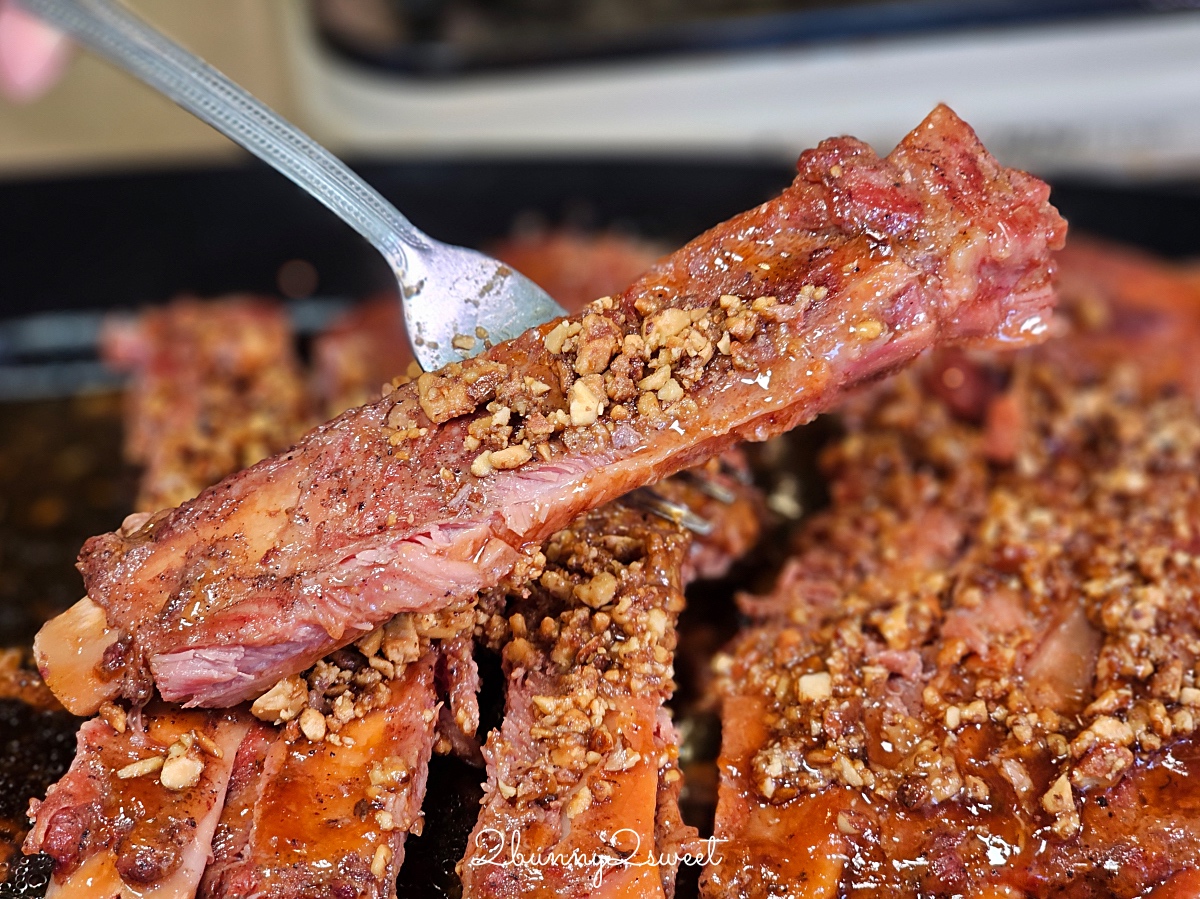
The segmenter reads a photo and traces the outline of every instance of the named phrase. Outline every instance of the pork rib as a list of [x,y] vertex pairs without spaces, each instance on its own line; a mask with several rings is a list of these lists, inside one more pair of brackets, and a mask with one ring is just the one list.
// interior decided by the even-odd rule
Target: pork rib
[[144,467],[135,508],[150,512],[180,504],[222,478],[287,447],[313,424],[287,315],[282,306],[261,298],[235,296],[209,302],[183,298],[130,320],[110,320],[102,337],[102,353],[109,365],[132,372],[132,382],[126,393],[126,457]]
[[[156,683],[164,698],[192,705],[224,706],[252,696],[404,610],[431,609],[491,586],[517,567],[525,547],[536,546],[580,513],[720,452],[739,440],[766,438],[814,417],[854,385],[899,368],[922,350],[940,342],[1033,340],[1043,328],[1052,299],[1050,250],[1061,245],[1065,228],[1040,180],[999,166],[952,111],[940,106],[884,160],[853,138],[833,139],[800,157],[798,178],[781,196],[719,226],[662,261],[624,293],[406,386],[313,432],[294,448],[216,485],[181,507],[89,541],[80,559],[91,606],[104,610],[94,641],[104,645],[104,664],[88,676],[48,681],[76,711],[119,694],[142,700]],[[47,674],[72,662],[61,649],[82,613],[62,625],[48,623],[35,648]]]
[[[406,835],[419,827],[425,773],[437,737],[440,751],[453,751],[470,760],[483,762],[474,736],[479,723],[478,672],[473,660],[475,614],[469,609],[456,613],[400,616],[373,636],[322,661],[290,690],[275,689],[254,706],[264,718],[274,709],[289,707],[284,727],[247,738],[235,764],[226,806],[214,840],[214,858],[201,889],[202,896],[388,895],[402,859]],[[736,501],[710,508],[715,534],[724,535],[705,552],[713,560],[729,548],[748,547],[757,528],[755,493],[730,483]],[[681,826],[674,805],[679,782],[660,784],[659,817],[664,845],[678,839]],[[642,514],[629,509],[616,509],[590,518],[586,534],[602,540],[631,540],[615,530],[598,532],[602,522],[643,522]],[[655,727],[655,741],[669,757],[674,745],[672,728],[665,720]],[[706,497],[697,490],[677,485],[672,498],[704,508]],[[640,531],[676,534],[675,549],[681,545],[676,525],[655,519]],[[660,575],[679,578],[679,569],[690,567],[681,551],[674,556],[675,568]],[[494,616],[507,629],[507,615]]]
[[419,818],[429,760],[432,753],[437,709],[433,673],[435,653],[427,652],[388,684],[386,702],[347,723],[332,740],[309,740],[295,724],[270,739],[248,746],[234,775],[228,801],[230,811],[222,819],[213,860],[202,885],[201,896],[223,899],[250,897],[340,896],[393,897],[406,837]]
[[[834,504],[803,528],[798,552],[771,597],[745,603],[756,620],[723,661],[723,741],[716,829],[722,859],[705,873],[704,894],[713,899],[831,899],[841,896],[1167,896],[1192,894],[1200,861],[1200,765],[1196,731],[1200,701],[1195,669],[1200,625],[1196,555],[1200,414],[1187,344],[1200,318],[1200,291],[1161,266],[1081,250],[1064,254],[1064,308],[1073,333],[1008,359],[943,354],[901,376],[848,410],[850,432],[824,458]],[[1153,303],[1142,292],[1147,283],[1158,287]]]
[[546,570],[527,598],[515,600],[506,609],[509,637],[502,654],[508,682],[504,723],[487,741],[488,780],[483,807],[459,869],[467,899],[606,896],[659,897],[672,894],[676,864],[660,860],[660,837],[672,847],[695,832],[684,832],[675,806],[678,740],[663,705],[672,692],[676,618],[683,605],[683,580],[688,540],[681,527],[620,505],[611,505],[581,518],[548,541]]
[[54,872],[48,895],[111,897],[136,894],[151,897],[193,896],[208,861],[212,837],[221,812],[234,757],[253,720],[243,712],[178,711],[157,705],[115,725],[99,717],[84,724],[79,731],[77,755],[67,775],[49,790],[45,800],[30,803],[34,824],[25,844],[26,853],[43,852],[54,858]]

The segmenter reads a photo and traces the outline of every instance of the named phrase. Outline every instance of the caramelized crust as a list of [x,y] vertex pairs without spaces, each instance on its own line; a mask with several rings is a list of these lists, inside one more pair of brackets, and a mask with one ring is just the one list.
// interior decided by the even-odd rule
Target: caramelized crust
[[1110,274],[1117,263],[1088,269],[1086,247],[1067,255],[1064,278],[1073,333],[1012,358],[946,354],[859,399],[848,414],[849,433],[825,454],[834,505],[808,522],[774,594],[742,601],[756,622],[718,662],[725,701],[718,829],[724,860],[706,873],[705,894],[712,897],[1009,896],[1134,897],[1200,863],[1200,793],[1194,735],[1200,704],[1199,530],[1200,419],[1189,366],[1170,366],[1200,315],[1200,292],[1141,260],[1147,279],[1171,286],[1143,328],[1136,325],[1146,297]]
[[[828,141],[801,157],[797,181],[779,197],[710,231],[663,261],[622,294],[408,385],[317,430],[290,451],[216,485],[187,505],[88,542],[80,560],[90,597],[125,635],[112,644],[113,677],[104,690],[140,698],[153,680],[168,699],[216,707],[247,698],[406,610],[429,610],[489,588],[512,571],[526,551],[588,509],[719,453],[741,439],[763,439],[810,419],[854,386],[900,367],[933,343],[1034,339],[1044,327],[1051,296],[1048,250],[1061,244],[1064,229],[1040,181],[998,166],[954,113],[940,107],[885,160],[849,138]],[[49,643],[40,661],[47,671],[66,663]],[[89,697],[104,693],[82,682],[75,691]]]

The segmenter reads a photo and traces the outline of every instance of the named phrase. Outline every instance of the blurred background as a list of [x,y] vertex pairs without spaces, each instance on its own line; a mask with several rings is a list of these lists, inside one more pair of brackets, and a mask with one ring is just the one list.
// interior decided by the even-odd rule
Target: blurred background
[[[360,157],[643,156],[788,161],[817,138],[849,130],[870,141],[890,145],[939,100],[952,104],[1008,162],[1051,174],[1159,175],[1189,170],[1200,164],[1200,58],[1200,14],[1188,0],[206,0],[132,0],[130,6],[340,152]],[[0,107],[0,171],[6,176],[231,160],[236,154],[222,138],[97,59],[78,54],[62,82],[35,104]]]

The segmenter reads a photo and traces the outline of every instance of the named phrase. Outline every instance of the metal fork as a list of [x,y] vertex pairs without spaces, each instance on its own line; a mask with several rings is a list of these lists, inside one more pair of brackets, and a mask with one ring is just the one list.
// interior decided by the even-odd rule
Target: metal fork
[[375,190],[319,144],[211,66],[111,0],[20,0],[20,5],[145,82],[279,171],[319,200],[375,246],[391,266],[399,287],[407,327],[418,364],[430,371],[471,355],[452,346],[455,336],[470,336],[477,346],[499,343],[566,312],[532,281],[497,260],[470,249],[439,242],[420,231]]
[[[398,282],[407,332],[417,361],[426,372],[473,355],[454,346],[456,336],[475,338],[460,345],[486,346],[507,340],[567,312],[537,285],[508,266],[477,251],[437,241],[420,231],[380,194],[323,147],[202,59],[192,54],[112,0],[19,0],[20,5],[148,84],[255,155],[300,186],[366,238],[386,258]],[[703,536],[711,531],[712,523],[647,487],[632,493],[628,501]]]

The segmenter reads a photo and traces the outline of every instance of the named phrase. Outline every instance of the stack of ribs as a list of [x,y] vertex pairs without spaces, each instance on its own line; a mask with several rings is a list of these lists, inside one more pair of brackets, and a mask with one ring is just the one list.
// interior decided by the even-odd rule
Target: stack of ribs
[[770,595],[741,598],[751,624],[718,661],[724,710],[717,836],[723,860],[704,874],[705,897],[977,896],[1175,899],[1200,893],[1200,794],[1194,733],[1200,718],[1200,484],[1200,421],[1194,350],[1200,326],[1200,285],[1170,267],[1109,246],[1079,241],[1062,253],[1061,333],[1043,346],[1013,355],[942,352],[858,398],[842,411],[847,431],[823,456],[833,503],[801,528],[793,556]]
[[853,138],[830,139],[801,157],[796,181],[778,197],[711,230],[658,263],[627,289],[441,371],[400,378],[381,400],[345,412],[274,456],[228,477],[175,508],[131,517],[118,532],[89,540],[79,560],[89,596],[42,630],[34,647],[46,681],[71,711],[100,716],[84,726],[72,771],[39,803],[28,846],[55,858],[54,891],[163,895],[386,896],[392,891],[406,833],[419,828],[425,769],[435,741],[469,754],[478,720],[469,640],[476,636],[502,647],[508,686],[506,723],[487,740],[488,787],[477,835],[516,827],[536,849],[580,850],[591,866],[488,867],[478,838],[461,866],[466,896],[562,895],[671,895],[676,850],[691,839],[678,814],[677,737],[663,709],[671,693],[675,625],[686,579],[714,563],[679,526],[613,503],[630,491],[715,457],[742,440],[763,440],[806,421],[936,345],[1025,343],[1046,335],[1053,294],[1049,253],[1062,245],[1065,228],[1040,181],[996,164],[964,123],[941,106],[884,159]]

